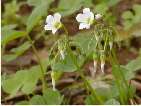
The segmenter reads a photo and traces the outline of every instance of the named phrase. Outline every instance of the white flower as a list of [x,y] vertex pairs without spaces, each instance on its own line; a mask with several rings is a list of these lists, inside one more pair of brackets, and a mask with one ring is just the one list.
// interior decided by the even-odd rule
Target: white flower
[[52,30],[52,32],[54,35],[56,31],[60,28],[61,28],[62,25],[60,21],[61,17],[62,16],[58,13],[56,13],[52,16],[53,15],[48,15],[46,19],[46,24],[44,28],[46,30]]
[[89,8],[85,8],[84,10],[83,8],[83,13],[81,13],[76,16],[76,20],[80,23],[79,28],[80,29],[85,29],[83,28],[89,29],[91,24],[93,24],[94,16],[94,15],[90,10]]
[[102,18],[102,15],[100,14],[96,14],[95,17],[96,21],[97,20]]

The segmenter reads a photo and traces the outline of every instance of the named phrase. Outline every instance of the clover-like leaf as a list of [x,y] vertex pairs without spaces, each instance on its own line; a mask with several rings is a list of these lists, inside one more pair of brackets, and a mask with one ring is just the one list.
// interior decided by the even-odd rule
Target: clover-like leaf
[[47,0],[47,2],[43,2],[39,5],[35,7],[28,19],[26,24],[27,26],[26,30],[27,28],[27,32],[30,32],[34,26],[36,26],[41,19],[42,17],[43,16],[47,14],[47,10],[48,10],[50,3],[54,0]]
[[63,95],[62,97],[58,91],[54,91],[50,89],[47,89],[43,94],[43,96],[39,95],[37,95],[33,96],[29,102],[29,104],[34,105],[60,105],[62,103],[63,97]]
[[[7,78],[4,80],[3,81],[2,87],[5,92],[11,94],[9,95],[14,96],[19,90],[24,93],[27,94],[29,94],[33,92],[37,83],[37,82],[41,77],[42,76],[41,71],[39,65],[35,66],[34,66],[29,69],[17,71],[16,74],[11,75]],[[48,60],[46,60],[43,62],[43,64],[44,69],[45,71],[48,65]]]

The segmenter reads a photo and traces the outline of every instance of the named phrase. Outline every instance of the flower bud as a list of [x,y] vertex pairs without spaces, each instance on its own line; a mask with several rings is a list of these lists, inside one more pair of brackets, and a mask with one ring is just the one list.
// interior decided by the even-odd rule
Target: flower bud
[[53,90],[56,91],[55,82],[55,78],[53,70],[51,73],[52,83]]
[[111,50],[113,46],[113,42],[111,41],[109,42],[110,50]]
[[97,69],[97,62],[98,61],[94,60],[93,65],[94,65],[92,75],[92,77],[94,77]]
[[63,50],[60,50],[60,54],[62,59],[64,60],[65,59],[65,55]]
[[103,59],[101,62],[101,70],[103,74],[104,72],[105,61]]
[[102,15],[100,14],[96,14],[95,17],[96,20],[98,20],[102,18]]

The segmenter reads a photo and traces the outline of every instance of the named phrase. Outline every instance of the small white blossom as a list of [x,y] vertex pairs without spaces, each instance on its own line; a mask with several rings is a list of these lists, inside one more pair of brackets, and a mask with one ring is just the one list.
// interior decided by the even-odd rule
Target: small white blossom
[[55,13],[52,17],[52,15],[48,15],[46,19],[46,24],[44,28],[46,30],[52,30],[52,33],[55,34],[58,29],[61,28],[62,25],[60,19],[61,19],[61,15],[59,13]]
[[91,12],[89,8],[85,8],[84,10],[83,8],[83,13],[81,13],[76,16],[76,20],[80,23],[79,28],[80,29],[85,29],[83,28],[89,29],[91,24],[93,24],[94,18],[94,14]]
[[102,18],[102,15],[100,14],[96,14],[95,17],[96,21],[97,20]]

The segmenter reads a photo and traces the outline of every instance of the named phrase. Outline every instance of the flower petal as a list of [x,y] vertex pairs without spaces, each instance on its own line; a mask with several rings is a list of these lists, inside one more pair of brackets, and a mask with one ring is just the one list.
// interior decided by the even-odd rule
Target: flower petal
[[88,12],[84,14],[86,15],[86,16],[92,20],[94,20],[94,14],[92,12]]
[[90,10],[89,8],[84,8],[83,11],[83,13],[87,13],[91,11]]
[[52,29],[52,33],[55,34],[58,29],[53,27]]
[[52,15],[48,15],[46,19],[46,23],[52,24],[54,21],[54,17]]
[[80,29],[85,29],[83,28],[89,29],[90,27],[90,25],[85,23],[80,23],[79,28]]
[[53,26],[50,24],[46,24],[48,25],[45,25],[44,29],[47,30],[52,30]]
[[76,16],[76,20],[79,22],[81,22],[86,23],[87,22],[87,18],[89,18],[84,14],[79,14]]
[[57,13],[54,14],[54,19],[56,22],[60,22],[61,16],[61,14]]

